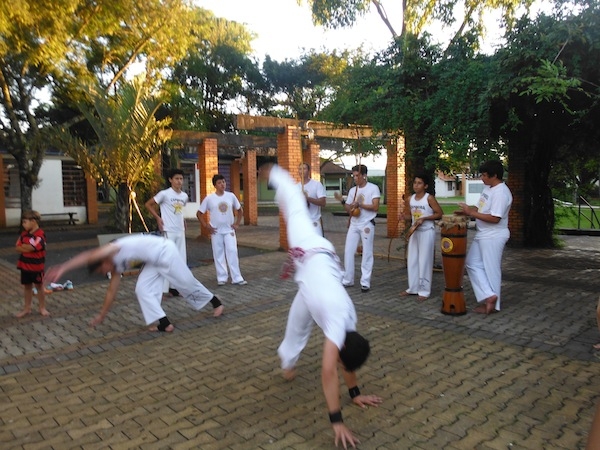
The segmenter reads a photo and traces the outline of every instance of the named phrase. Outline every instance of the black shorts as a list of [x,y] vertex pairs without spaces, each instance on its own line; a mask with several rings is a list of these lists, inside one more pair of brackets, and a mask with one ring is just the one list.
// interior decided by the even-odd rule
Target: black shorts
[[23,285],[36,284],[42,284],[43,282],[44,272],[33,272],[22,270],[21,271],[21,284]]

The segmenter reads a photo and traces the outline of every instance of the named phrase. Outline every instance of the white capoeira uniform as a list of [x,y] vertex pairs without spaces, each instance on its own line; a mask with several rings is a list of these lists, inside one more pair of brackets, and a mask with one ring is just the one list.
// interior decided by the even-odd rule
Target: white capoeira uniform
[[477,302],[482,302],[493,295],[497,296],[495,309],[499,311],[501,302],[501,264],[504,247],[510,236],[508,225],[508,215],[513,199],[512,194],[504,182],[492,187],[486,186],[481,194],[478,206],[478,212],[485,214],[490,214],[496,217],[500,217],[500,221],[495,224],[486,222],[476,219],[477,232],[467,254],[465,265]]
[[299,187],[286,171],[277,166],[271,168],[269,184],[277,190],[276,198],[285,218],[287,229],[287,237],[291,252],[297,251],[293,261],[295,269],[294,278],[299,288],[290,308],[284,339],[278,349],[282,369],[292,369],[296,364],[300,354],[308,342],[314,321],[322,330],[327,339],[331,340],[339,349],[343,348],[347,332],[356,331],[357,318],[354,306],[341,282],[341,268],[333,246],[330,242],[317,233],[307,212],[306,201]]
[[161,237],[152,235],[131,235],[116,240],[109,245],[116,245],[120,249],[113,257],[116,273],[122,273],[133,268],[143,266],[137,280],[135,292],[147,325],[167,316],[161,306],[163,280],[167,279],[172,287],[177,289],[194,310],[199,310],[212,300],[214,296],[210,291],[195,278],[185,262],[181,257],[175,245],[170,241]]
[[[307,196],[311,198],[321,199],[326,197],[326,192],[324,186],[319,182],[311,178],[307,183],[303,184],[303,189]],[[321,220],[321,207],[317,205],[311,203],[307,203],[310,219],[312,222],[313,227],[317,230],[317,233],[323,236],[323,232]]]
[[241,204],[235,195],[231,192],[225,191],[221,197],[216,193],[208,194],[201,203],[199,209],[200,213],[204,214],[208,211],[210,215],[210,225],[217,230],[211,237],[211,242],[218,283],[222,284],[226,283],[230,274],[232,283],[239,283],[244,281],[239,266],[239,260],[236,233],[232,226],[235,222],[235,212],[241,209]]
[[[417,294],[422,297],[429,297],[431,292],[431,286],[433,270],[433,256],[435,241],[435,234],[434,221],[429,220],[425,220],[415,231],[409,239],[407,253],[408,289],[405,291],[410,294]],[[415,194],[411,195],[410,202],[411,217],[413,224],[422,217],[432,216],[434,212],[428,202],[429,193],[425,193],[421,199],[417,200]]]
[[[350,223],[345,242],[344,261],[345,272],[343,278],[343,283],[346,287],[354,285],[355,268],[355,264],[354,260],[359,241],[362,243],[361,280],[360,281],[361,287],[370,288],[372,270],[374,261],[373,250],[374,246],[375,230],[374,220],[378,212],[361,209],[358,217],[352,217]],[[369,205],[372,204],[374,199],[380,198],[380,191],[377,185],[367,182],[365,186],[360,189],[356,186],[350,189],[347,197],[349,202],[357,201],[361,204]]]
[[[154,201],[159,205],[161,217],[163,221],[163,230],[167,239],[173,241],[184,261],[187,261],[187,257],[185,233],[185,222],[183,213],[183,209],[189,200],[188,194],[182,191],[178,193],[171,187],[158,192],[154,197]],[[163,287],[163,292],[168,292],[169,288],[168,282],[165,279]]]

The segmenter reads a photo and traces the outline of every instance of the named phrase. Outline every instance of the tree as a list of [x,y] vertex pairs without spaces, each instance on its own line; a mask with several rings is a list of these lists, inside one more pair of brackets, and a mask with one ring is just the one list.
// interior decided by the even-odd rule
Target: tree
[[492,131],[506,141],[509,151],[509,164],[512,155],[523,160],[526,184],[522,193],[525,200],[525,241],[528,246],[544,247],[553,246],[554,208],[551,186],[552,174],[563,176],[562,181],[576,186],[587,171],[594,173],[590,178],[596,179],[600,162],[598,158],[600,135],[597,124],[600,119],[600,53],[598,23],[600,11],[597,1],[579,3],[581,10],[576,14],[564,14],[559,11],[553,16],[542,15],[535,20],[523,19],[508,37],[508,46],[497,53],[499,71],[491,88]]
[[[150,0],[143,2],[132,0],[101,0],[90,2],[83,0],[22,0],[18,2],[3,2],[0,6],[0,143],[15,159],[19,170],[22,210],[31,209],[31,194],[38,181],[38,174],[45,154],[48,130],[57,119],[68,120],[70,125],[82,119],[74,105],[83,98],[78,88],[94,82],[106,89],[113,89],[134,65],[143,65],[149,82],[154,82],[164,69],[183,55],[189,42],[189,8],[185,0]],[[53,102],[43,100],[50,96]]]
[[334,86],[339,83],[338,79],[347,66],[350,56],[346,51],[339,55],[335,52],[328,54],[311,52],[301,56],[298,60],[286,60],[278,63],[267,56],[262,68],[268,87],[266,95],[274,100],[272,106],[268,113],[279,116],[307,120],[314,119],[330,102]]
[[157,120],[155,115],[164,100],[161,95],[150,91],[141,78],[136,78],[133,82],[121,85],[113,95],[107,95],[102,86],[91,87],[88,92],[92,106],[87,102],[81,102],[79,106],[82,113],[93,129],[96,136],[95,143],[87,143],[75,137],[66,129],[62,129],[56,136],[55,144],[77,162],[86,172],[98,179],[104,180],[118,193],[115,211],[115,222],[121,232],[131,232],[132,214],[137,186],[152,179],[156,157],[170,138],[172,132],[166,129],[170,119]]
[[195,25],[193,29],[194,41],[184,58],[175,65],[169,77],[169,88],[172,93],[172,99],[167,106],[177,128],[220,132],[232,129],[232,118],[229,113],[232,108],[245,112],[260,103],[261,93],[265,87],[263,78],[255,61],[250,59],[251,42],[254,37],[242,24],[216,17],[209,11],[198,9],[195,13]]

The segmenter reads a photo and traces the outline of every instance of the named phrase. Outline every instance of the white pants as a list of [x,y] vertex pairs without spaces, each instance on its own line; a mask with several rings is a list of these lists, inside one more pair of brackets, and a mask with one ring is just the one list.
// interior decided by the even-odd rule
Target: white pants
[[215,267],[217,276],[217,281],[221,283],[227,282],[230,273],[232,283],[238,283],[244,281],[239,266],[239,262],[236,233],[233,229],[232,231],[226,234],[221,234],[217,233],[211,235],[211,242]]
[[319,236],[324,236],[321,219],[317,221],[313,222],[313,226],[316,232]]
[[499,311],[501,302],[501,265],[503,250],[508,239],[509,238],[481,239],[474,239],[467,254],[465,265],[477,302],[482,302],[493,295],[497,296],[495,309]]
[[361,227],[351,223],[348,230],[345,243],[344,262],[345,273],[342,281],[344,285],[354,285],[355,265],[354,260],[359,241],[362,243],[361,280],[360,281],[361,287],[370,288],[372,270],[374,261],[373,252],[375,233],[375,227],[371,222]]
[[[181,256],[186,263],[187,261],[187,253],[186,246],[185,231],[178,232],[168,231],[170,232],[165,232],[166,238],[173,242],[177,248]],[[163,293],[168,293],[170,287],[169,282],[165,278],[163,286]]]
[[215,296],[195,278],[185,262],[181,257],[175,245],[168,241],[158,264],[145,265],[139,275],[136,285],[135,292],[147,325],[167,316],[161,306],[163,281],[167,279],[171,286],[177,289],[194,310],[200,310]]
[[425,230],[416,230],[411,236],[408,243],[407,271],[408,275],[408,289],[405,291],[410,294],[417,294],[423,297],[429,297],[431,293],[431,286],[433,270],[433,258],[435,235],[435,228]]
[[[338,260],[330,254],[334,249],[333,245],[319,234],[307,212],[306,201],[297,184],[292,181],[289,175],[276,166],[272,170],[278,173],[270,179],[277,189],[277,199],[285,218],[288,243],[290,248],[300,248],[307,252],[316,251],[302,263],[295,263],[296,270],[294,279],[299,288],[290,308],[284,338],[278,349],[282,369],[292,369],[296,364],[301,352],[307,344],[314,322],[324,330],[329,330],[336,335],[341,337],[341,342],[334,342],[341,347],[347,330],[355,331],[356,319],[356,312],[346,291],[341,284],[341,269]],[[350,323],[346,329],[345,324],[338,325],[332,317],[340,317],[345,309],[349,310]],[[319,249],[324,249],[325,253],[318,253]]]

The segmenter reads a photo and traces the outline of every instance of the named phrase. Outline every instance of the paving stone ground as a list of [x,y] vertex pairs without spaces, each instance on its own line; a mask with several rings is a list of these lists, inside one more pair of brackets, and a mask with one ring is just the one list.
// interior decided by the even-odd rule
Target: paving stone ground
[[[213,264],[207,263],[193,268],[194,275],[222,298],[227,310],[221,318],[212,318],[210,308],[196,313],[180,299],[165,299],[165,308],[177,331],[168,335],[147,332],[134,296],[135,276],[125,277],[116,303],[104,324],[94,329],[86,325],[100,308],[108,280],[98,279],[76,285],[74,291],[53,293],[47,300],[53,317],[45,319],[36,314],[20,320],[13,317],[23,303],[16,269],[7,259],[0,260],[0,277],[4,286],[0,309],[3,324],[0,342],[0,446],[4,449],[326,449],[335,448],[320,384],[321,331],[316,327],[298,365],[299,376],[292,383],[281,379],[276,349],[282,338],[289,306],[297,286],[277,277],[286,254],[278,251],[278,217],[260,217],[258,226],[243,227],[238,234],[239,245],[246,250],[240,264],[248,286],[217,286]],[[591,348],[600,338],[594,315],[600,291],[600,237],[565,237],[565,248],[542,250],[506,248],[503,266],[503,311],[487,317],[470,312],[459,317],[440,314],[444,281],[442,272],[434,272],[432,297],[425,303],[397,296],[407,285],[402,242],[385,238],[385,219],[378,219],[374,275],[371,292],[362,294],[358,282],[349,291],[359,314],[359,330],[370,339],[373,354],[359,372],[360,390],[385,398],[381,407],[361,410],[351,404],[345,387],[340,389],[345,421],[360,438],[360,449],[584,449],[596,401],[600,401],[600,360]],[[343,255],[346,218],[325,216],[325,232]],[[56,247],[84,248],[94,243],[84,239],[56,243]],[[197,227],[189,227],[188,245],[208,248],[208,244],[196,240]],[[476,306],[467,277],[464,284],[468,308]]]

